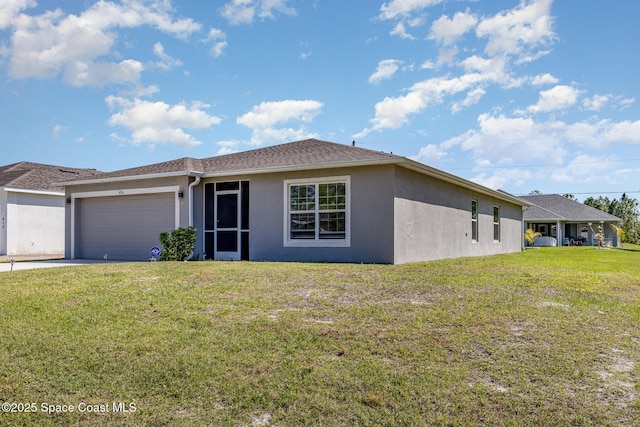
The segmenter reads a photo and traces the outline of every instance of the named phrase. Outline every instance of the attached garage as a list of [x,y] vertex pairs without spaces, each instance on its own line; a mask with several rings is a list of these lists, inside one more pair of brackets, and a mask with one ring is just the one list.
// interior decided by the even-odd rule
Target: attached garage
[[88,259],[103,259],[106,253],[109,260],[149,260],[150,250],[155,246],[161,247],[159,241],[159,233],[176,229],[176,191],[158,193],[117,195],[99,194],[78,194],[74,202],[74,257]]

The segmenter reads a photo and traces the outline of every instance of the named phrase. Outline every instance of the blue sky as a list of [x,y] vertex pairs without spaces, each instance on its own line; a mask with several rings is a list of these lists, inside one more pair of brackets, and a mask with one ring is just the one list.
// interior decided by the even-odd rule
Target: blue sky
[[594,1],[524,0],[520,1],[402,0],[348,2],[335,0],[235,0],[208,2],[157,0],[90,1],[2,0],[0,7],[0,164],[29,161],[110,171],[185,157],[201,158],[313,137],[348,144],[354,139],[359,146],[409,157],[487,186],[525,195],[534,189],[546,193],[574,193],[581,200],[594,193],[618,198],[623,190],[635,198],[640,190],[640,70],[637,43],[640,38],[640,2],[622,0]]

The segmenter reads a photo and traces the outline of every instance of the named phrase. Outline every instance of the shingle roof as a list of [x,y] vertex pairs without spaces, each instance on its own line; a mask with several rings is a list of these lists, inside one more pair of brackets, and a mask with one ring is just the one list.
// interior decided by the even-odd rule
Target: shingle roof
[[[148,165],[109,172],[103,172],[97,173],[88,179],[97,180],[108,178],[130,177],[160,174],[166,174],[176,172],[184,172],[185,174],[191,171],[203,172],[203,168],[201,160],[187,157],[169,161]],[[68,181],[87,180],[87,178],[78,177],[73,179],[61,180],[62,181]]]
[[222,172],[273,169],[273,168],[327,165],[354,162],[373,162],[381,160],[398,159],[402,157],[391,154],[342,144],[312,139],[294,142],[237,153],[207,158],[202,160],[206,172]]
[[0,167],[0,187],[14,189],[38,191],[49,191],[60,192],[60,188],[52,185],[56,181],[83,178],[85,179],[97,173],[94,169],[84,169],[72,168],[28,162],[20,162]]
[[453,183],[508,200],[514,203],[524,205],[529,203],[506,193],[500,193],[466,180],[398,155],[347,145],[313,139],[293,142],[230,154],[199,159],[185,158],[149,165],[106,173],[100,173],[88,178],[78,178],[58,181],[57,185],[71,186],[103,182],[136,180],[168,176],[192,175],[197,174],[207,178],[234,175],[264,173],[339,167],[349,167],[362,165],[387,164],[397,164]]
[[[341,144],[313,139],[287,143],[247,151],[201,159],[183,158],[155,164],[110,172],[95,174],[89,180],[97,180],[126,177],[134,178],[140,176],[183,172],[185,175],[191,172],[199,172],[211,176],[218,174],[228,174],[234,172],[246,172],[284,168],[298,168],[337,165],[356,162],[371,162],[403,159],[399,156],[372,150]],[[86,181],[81,176],[61,182]]]
[[601,221],[618,222],[622,220],[613,215],[575,201],[563,196],[555,194],[543,195],[523,196],[519,197],[533,205],[524,212],[524,221],[547,220],[559,220],[585,222],[597,222]]

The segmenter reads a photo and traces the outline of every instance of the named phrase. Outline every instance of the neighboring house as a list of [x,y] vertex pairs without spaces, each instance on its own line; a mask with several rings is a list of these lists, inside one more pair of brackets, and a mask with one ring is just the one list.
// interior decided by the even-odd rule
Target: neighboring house
[[65,200],[64,193],[60,187],[53,187],[52,182],[93,175],[95,170],[69,168],[28,162],[20,162],[0,167],[0,255],[64,254],[65,236]]
[[556,194],[544,195],[521,196],[520,198],[530,203],[530,207],[525,210],[524,214],[525,228],[529,228],[541,234],[543,245],[553,245],[555,238],[555,245],[598,245],[597,237],[598,227],[602,226],[606,245],[618,247],[620,243],[616,230],[610,225],[616,225],[622,221],[620,218],[597,209]]
[[493,190],[400,156],[356,147],[311,139],[204,159],[185,158],[63,182],[68,200],[66,258],[103,258],[125,260],[149,260],[151,247],[159,246],[158,233],[192,225],[197,228],[197,243],[194,256],[201,259],[389,263],[403,263],[466,256],[478,256],[521,251],[522,245],[522,209],[527,203],[516,197]]

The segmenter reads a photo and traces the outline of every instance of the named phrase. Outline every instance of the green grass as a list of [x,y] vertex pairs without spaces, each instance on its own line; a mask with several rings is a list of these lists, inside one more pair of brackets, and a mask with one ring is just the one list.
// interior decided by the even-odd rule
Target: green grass
[[[410,426],[431,425],[640,425],[640,247],[628,245],[627,249],[543,248],[510,255],[452,260],[400,266],[223,262],[111,264],[0,273],[0,401],[37,404],[37,413],[0,413],[0,425],[138,425],[157,426],[234,425]],[[74,413],[43,414],[41,404],[77,406]],[[79,413],[77,404],[108,405],[109,413]],[[135,403],[135,413],[113,412],[112,402]]]

